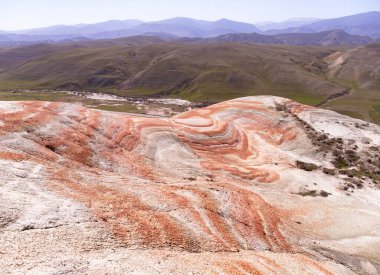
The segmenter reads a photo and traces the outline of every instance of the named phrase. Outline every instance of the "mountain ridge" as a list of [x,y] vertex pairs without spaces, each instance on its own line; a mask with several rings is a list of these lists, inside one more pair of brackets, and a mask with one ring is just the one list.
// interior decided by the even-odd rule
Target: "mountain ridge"
[[111,20],[98,23],[90,24],[63,25],[58,25],[40,28],[24,30],[16,31],[10,33],[33,35],[58,35],[56,34],[64,35],[62,34],[71,35],[92,34],[110,30],[117,30],[127,28],[131,28],[135,26],[143,23],[144,22],[139,20],[133,19],[126,20]]
[[[276,29],[259,28],[253,24],[235,21],[224,18],[216,21],[199,20],[185,17],[178,17],[162,20],[150,22],[145,22],[133,19],[129,20],[112,20],[95,24],[59,25],[36,29],[7,32],[10,41],[17,39],[25,39],[26,41],[51,40],[55,41],[59,40],[70,39],[74,37],[83,37],[87,39],[109,39],[140,35],[147,33],[165,33],[169,35],[183,37],[199,37],[203,38],[208,37],[213,37],[229,33],[256,33],[263,34],[298,33],[312,33],[340,29],[352,35],[356,35],[369,36],[376,39],[380,37],[380,12],[374,11],[337,18],[320,20],[316,19],[308,19],[288,21],[289,20],[277,24],[296,24],[296,27],[288,28],[284,25],[283,26],[277,25]],[[317,20],[317,22],[310,23],[310,20],[314,21]],[[3,36],[3,40],[7,37]]]
[[317,32],[329,30],[334,29],[341,29],[351,34],[356,35],[362,35],[369,36],[373,38],[380,38],[380,11],[371,11],[373,12],[362,13],[338,18],[328,19],[294,28],[279,30],[275,30],[267,31],[268,34],[286,33],[293,32]]
[[255,23],[255,24],[258,28],[264,32],[267,31],[279,29],[287,29],[289,28],[302,26],[311,23],[324,20],[325,19],[317,18],[292,18],[279,22],[270,22],[272,21],[267,22]]
[[331,30],[315,33],[288,33],[273,35],[266,35],[255,33],[243,33],[227,34],[216,37],[215,40],[227,41],[234,42],[249,42],[253,43],[276,44],[306,46],[314,45],[327,46],[356,45],[365,45],[374,41],[369,37],[355,35],[351,35],[346,32],[342,30]]

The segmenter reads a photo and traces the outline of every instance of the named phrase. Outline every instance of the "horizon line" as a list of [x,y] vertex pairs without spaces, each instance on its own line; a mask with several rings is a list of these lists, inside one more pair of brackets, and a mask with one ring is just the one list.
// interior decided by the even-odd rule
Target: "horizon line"
[[253,23],[239,20],[230,19],[226,17],[221,18],[216,20],[209,20],[183,16],[178,16],[160,19],[160,20],[145,21],[140,19],[133,18],[121,19],[112,19],[91,23],[84,23],[84,22],[73,24],[66,24],[62,23],[62,24],[47,25],[43,26],[24,29],[12,29],[14,30],[0,29],[0,30],[6,32],[25,31],[52,27],[65,26],[69,27],[79,25],[91,25],[108,22],[113,21],[125,21],[132,20],[141,21],[141,24],[148,23],[158,22],[173,19],[180,18],[196,20],[196,21],[215,22],[222,20],[227,20],[237,22],[250,24],[254,25],[262,23],[282,23],[292,19],[320,19],[321,21],[330,19],[339,18],[356,15],[360,14],[376,12],[380,12],[375,10],[371,11],[353,14],[351,14],[339,17],[325,18],[302,17],[294,17],[279,21],[262,21]]

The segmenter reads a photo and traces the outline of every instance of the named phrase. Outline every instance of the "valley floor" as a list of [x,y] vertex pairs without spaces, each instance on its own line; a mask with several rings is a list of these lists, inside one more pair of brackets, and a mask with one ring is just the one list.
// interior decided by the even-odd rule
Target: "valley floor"
[[0,91],[0,101],[45,101],[62,102],[82,104],[83,105],[90,108],[118,112],[142,114],[157,116],[171,116],[198,106],[200,105],[185,100],[170,98],[144,97],[122,97],[108,94],[91,92],[71,91],[55,91],[43,90],[37,91],[33,90],[21,90],[19,91]]

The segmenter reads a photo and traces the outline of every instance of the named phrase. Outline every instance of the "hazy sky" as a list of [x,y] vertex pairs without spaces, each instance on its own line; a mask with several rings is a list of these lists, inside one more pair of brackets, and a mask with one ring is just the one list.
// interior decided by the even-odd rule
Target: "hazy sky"
[[330,18],[370,11],[380,11],[380,0],[0,0],[0,30],[8,30],[25,29],[60,24],[94,23],[114,19],[129,19],[133,18],[148,21],[159,20],[177,16],[194,18],[198,19],[215,20],[223,18],[254,23],[262,21],[279,21],[296,17],[307,17]]

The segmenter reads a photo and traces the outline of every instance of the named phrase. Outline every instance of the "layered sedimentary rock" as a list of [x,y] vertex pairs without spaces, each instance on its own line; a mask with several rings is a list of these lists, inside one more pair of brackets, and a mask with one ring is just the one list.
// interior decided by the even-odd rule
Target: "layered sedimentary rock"
[[324,110],[316,109],[278,97],[247,97],[189,111],[170,118],[131,115],[94,110],[71,104],[42,102],[0,102],[0,267],[4,273],[59,273],[63,272],[86,273],[196,273],[311,274],[352,273],[375,274],[380,271],[380,216],[379,165],[380,127]]

